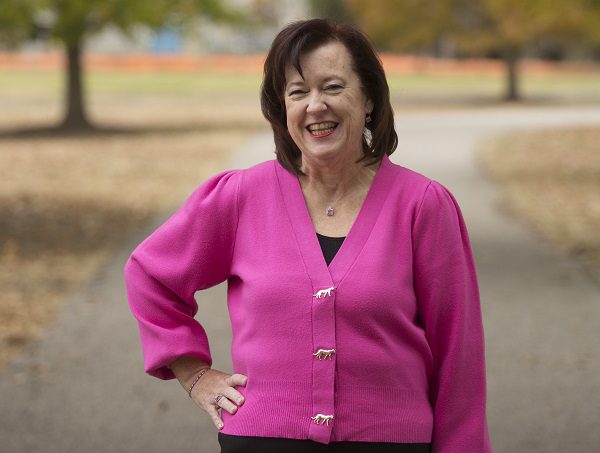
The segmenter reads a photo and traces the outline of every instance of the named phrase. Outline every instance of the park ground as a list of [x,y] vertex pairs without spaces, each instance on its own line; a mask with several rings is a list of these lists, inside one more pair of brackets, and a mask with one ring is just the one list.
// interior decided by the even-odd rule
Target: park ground
[[[224,156],[257,131],[269,127],[260,114],[259,97],[261,56],[190,59],[91,56],[86,77],[89,111],[94,123],[109,128],[124,128],[126,132],[67,136],[23,133],[22,129],[47,126],[59,120],[62,108],[61,55],[27,57],[3,54],[0,58],[0,150],[0,289],[3,295],[0,305],[0,369],[34,338],[39,338],[53,321],[66,295],[86,281],[123,241],[159,213],[175,208],[194,187],[227,164]],[[600,129],[569,127],[550,130],[518,132],[491,139],[481,147],[480,163],[487,173],[505,188],[505,207],[522,218],[563,253],[577,256],[600,281],[600,239],[596,233],[600,224]],[[458,63],[387,56],[385,60],[395,111],[462,109],[501,107],[502,67],[496,63],[477,61]],[[600,103],[600,69],[589,65],[557,65],[532,61],[524,64],[523,90],[526,98],[524,104],[554,107]]]
[[[229,152],[269,125],[261,118],[258,97],[261,67],[253,60],[185,67],[171,66],[123,67],[123,63],[100,60],[87,76],[90,117],[97,125],[124,130],[71,136],[23,133],[23,128],[43,127],[58,121],[61,114],[61,75],[54,60],[40,65],[5,58],[0,69],[0,286],[0,371],[34,339],[42,337],[47,327],[51,326],[68,295],[84,284],[123,243],[161,213],[174,210],[198,184],[227,165]],[[600,222],[600,129],[570,126],[508,133],[481,144],[479,163],[487,175],[503,187],[505,207],[528,223],[542,238],[562,253],[575,257],[600,285],[600,238],[597,233]],[[395,111],[453,109],[477,113],[478,108],[501,108],[502,75],[498,66],[467,65],[434,67],[434,63],[417,64],[418,71],[409,71],[399,62],[390,61],[390,84]],[[558,109],[573,105],[600,105],[600,71],[594,67],[530,65],[523,78],[524,106],[541,105]]]

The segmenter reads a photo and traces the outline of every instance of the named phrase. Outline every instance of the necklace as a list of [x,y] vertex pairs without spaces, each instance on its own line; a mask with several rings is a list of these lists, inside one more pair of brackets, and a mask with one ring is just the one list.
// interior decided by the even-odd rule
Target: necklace
[[[325,214],[329,217],[334,216],[335,212],[333,205],[341,201],[341,199],[345,197],[346,195],[347,194],[343,194],[331,203],[328,204],[325,211]],[[300,184],[304,191],[304,188],[302,183],[300,180]]]
[[334,215],[335,213],[335,209],[334,211],[333,205],[337,203],[343,199],[346,195],[347,194],[342,194],[338,199],[328,205],[326,209],[326,215],[330,217]]
[[[325,212],[326,216],[330,217],[334,216],[335,212],[334,205],[338,203],[344,198],[348,196],[348,193],[344,193],[339,197],[335,200],[327,205]],[[302,182],[300,181],[301,188],[303,186]]]

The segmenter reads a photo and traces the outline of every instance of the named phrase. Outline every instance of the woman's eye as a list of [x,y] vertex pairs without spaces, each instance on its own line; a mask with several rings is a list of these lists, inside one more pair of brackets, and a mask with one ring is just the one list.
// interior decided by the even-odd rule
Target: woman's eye
[[289,93],[289,96],[298,96],[304,94],[304,92],[300,90],[294,90]]
[[326,90],[331,91],[338,91],[342,89],[343,87],[341,85],[333,84],[335,85],[330,85],[326,87]]

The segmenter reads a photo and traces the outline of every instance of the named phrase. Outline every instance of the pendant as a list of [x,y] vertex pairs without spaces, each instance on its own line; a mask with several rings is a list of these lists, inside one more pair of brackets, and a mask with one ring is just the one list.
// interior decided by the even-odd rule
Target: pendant
[[326,212],[327,216],[332,216],[334,215],[334,211],[333,207],[329,206],[331,207],[328,207]]

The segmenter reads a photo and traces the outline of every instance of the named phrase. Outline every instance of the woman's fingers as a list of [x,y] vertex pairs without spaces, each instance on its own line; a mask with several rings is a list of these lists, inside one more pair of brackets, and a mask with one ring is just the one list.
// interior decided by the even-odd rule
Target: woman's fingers
[[225,389],[225,391],[221,393],[226,397],[232,402],[238,406],[242,405],[244,401],[244,396],[238,391],[232,387],[229,387]]
[[243,386],[245,386],[247,382],[247,376],[240,374],[235,373],[237,374],[233,374],[226,379],[226,383],[229,385],[233,387],[238,385]]
[[206,410],[214,424],[219,430],[222,429],[224,425],[222,420],[218,412],[218,410],[216,406],[212,405],[210,405],[210,407]]
[[237,411],[238,407],[230,401],[227,397],[224,396],[218,400],[218,406],[225,410],[231,414],[235,414],[236,410]]
[[[211,369],[202,377],[192,392],[192,398],[196,404],[207,412],[218,429],[222,429],[224,425],[219,413],[217,409],[221,408],[231,414],[236,414],[239,405],[243,404],[244,398],[242,394],[233,387],[238,386],[245,386],[248,378],[244,375],[238,374],[228,375],[220,371]],[[217,404],[214,398],[218,395],[222,395]]]

